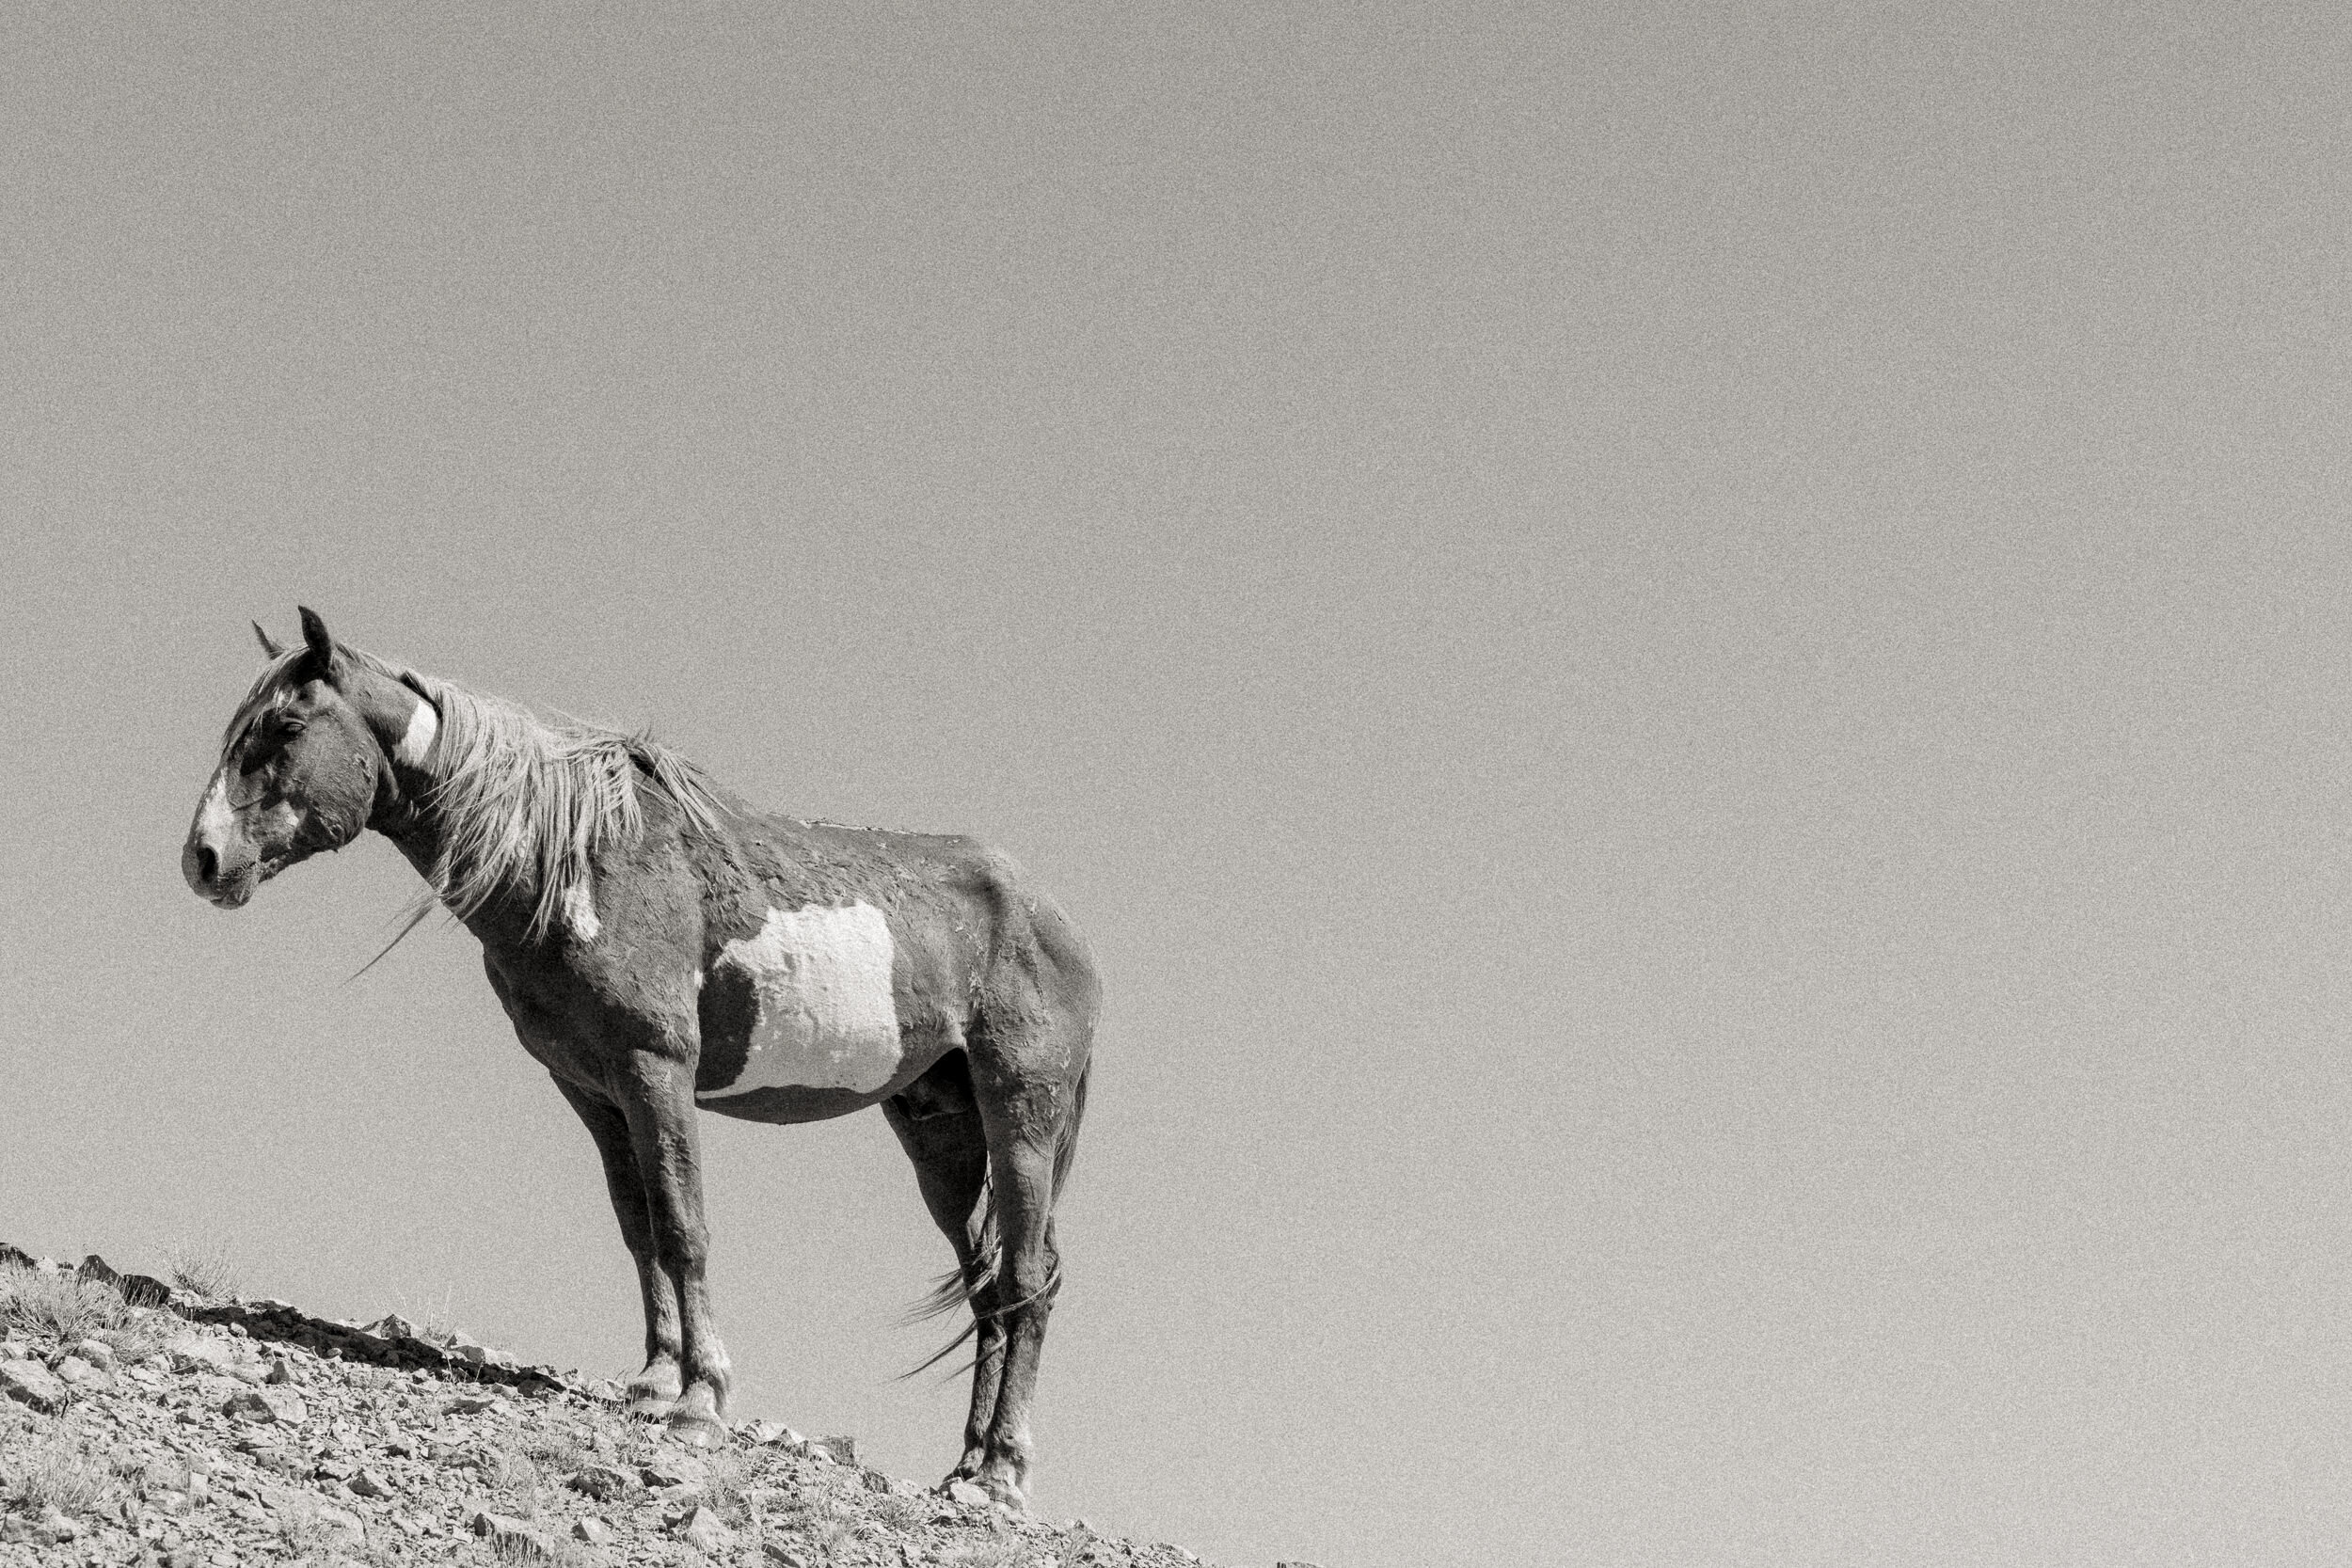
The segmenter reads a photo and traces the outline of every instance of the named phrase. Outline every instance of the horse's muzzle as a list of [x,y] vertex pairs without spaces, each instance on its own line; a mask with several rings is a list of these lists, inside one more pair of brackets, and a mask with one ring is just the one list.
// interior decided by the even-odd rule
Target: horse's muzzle
[[219,852],[192,834],[183,852],[183,875],[193,892],[219,908],[236,909],[249,900],[257,879],[251,875],[253,867],[243,867],[244,875],[230,874],[224,879]]
[[208,811],[200,811],[183,846],[182,863],[183,878],[195,894],[220,908],[236,909],[249,901],[261,879],[257,854],[245,837]]

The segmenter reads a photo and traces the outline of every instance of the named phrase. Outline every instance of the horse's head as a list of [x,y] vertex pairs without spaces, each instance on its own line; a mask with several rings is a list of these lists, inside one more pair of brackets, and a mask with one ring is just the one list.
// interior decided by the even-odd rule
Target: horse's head
[[218,763],[195,816],[183,850],[183,872],[195,893],[222,908],[241,908],[262,880],[323,849],[340,848],[365,829],[382,807],[401,798],[393,761],[421,768],[438,724],[436,710],[413,678],[395,676],[373,659],[336,644],[317,614],[302,609],[303,645],[284,650],[255,626],[270,661],[227,727]]

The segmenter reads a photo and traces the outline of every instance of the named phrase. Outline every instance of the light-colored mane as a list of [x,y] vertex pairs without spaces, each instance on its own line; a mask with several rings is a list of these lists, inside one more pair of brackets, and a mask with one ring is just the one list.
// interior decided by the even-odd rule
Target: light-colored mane
[[549,723],[515,703],[420,676],[439,714],[439,730],[425,767],[434,783],[428,802],[437,822],[442,846],[432,877],[438,898],[462,919],[500,895],[517,895],[532,900],[532,939],[543,938],[575,891],[589,892],[594,858],[606,846],[630,844],[643,832],[640,769],[698,831],[716,832],[719,805],[698,768],[642,733],[631,735],[570,721]]

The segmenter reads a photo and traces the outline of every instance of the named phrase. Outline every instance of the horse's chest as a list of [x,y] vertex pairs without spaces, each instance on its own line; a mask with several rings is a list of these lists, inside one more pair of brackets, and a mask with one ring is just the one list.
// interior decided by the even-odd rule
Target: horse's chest
[[697,1099],[709,1101],[771,1088],[835,1088],[866,1093],[883,1087],[898,1071],[903,1056],[894,984],[895,947],[882,911],[861,901],[847,908],[771,909],[758,931],[725,944],[709,967],[699,1002],[702,1048],[696,1085]]

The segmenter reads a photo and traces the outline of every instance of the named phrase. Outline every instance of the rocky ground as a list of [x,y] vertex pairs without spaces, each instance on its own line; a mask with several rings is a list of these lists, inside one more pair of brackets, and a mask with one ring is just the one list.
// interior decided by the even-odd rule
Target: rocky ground
[[386,1319],[366,1325],[315,1319],[284,1303],[228,1299],[111,1270],[95,1258],[70,1269],[0,1246],[0,1564],[165,1564],[171,1568],[253,1568],[277,1563],[537,1562],[570,1564],[755,1564],[773,1568],[864,1564],[898,1568],[1178,1568],[1200,1560],[1179,1547],[1106,1539],[1079,1520],[1060,1525],[1008,1514],[969,1486],[944,1497],[861,1465],[850,1437],[805,1437],[775,1423],[747,1422],[722,1449],[684,1449],[620,1409],[618,1384],[519,1363],[460,1336]]

